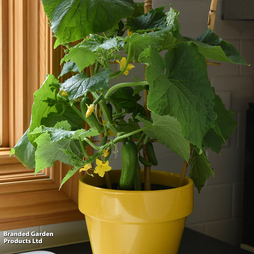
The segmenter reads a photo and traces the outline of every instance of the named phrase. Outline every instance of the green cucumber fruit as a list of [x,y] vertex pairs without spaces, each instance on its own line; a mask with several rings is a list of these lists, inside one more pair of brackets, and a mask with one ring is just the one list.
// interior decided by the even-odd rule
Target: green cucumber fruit
[[148,167],[151,167],[153,164],[152,163],[147,161],[145,158],[140,155],[139,156],[139,161],[144,165]]
[[138,153],[136,145],[133,141],[129,140],[125,141],[123,141],[122,152],[122,170],[119,185],[121,189],[126,190],[132,189],[134,184],[137,169],[138,159]]
[[158,164],[158,162],[154,151],[153,144],[150,142],[149,141],[146,145],[147,152],[149,159],[149,160],[153,165],[157,166]]

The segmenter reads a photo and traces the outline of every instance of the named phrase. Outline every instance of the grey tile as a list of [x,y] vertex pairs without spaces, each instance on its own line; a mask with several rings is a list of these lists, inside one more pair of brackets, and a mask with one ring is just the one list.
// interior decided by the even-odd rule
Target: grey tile
[[231,218],[232,214],[232,184],[226,184],[224,185],[206,186],[202,188],[202,189],[199,195],[196,189],[194,191],[194,208],[193,212],[187,219],[187,224],[194,224],[207,222],[211,221]]

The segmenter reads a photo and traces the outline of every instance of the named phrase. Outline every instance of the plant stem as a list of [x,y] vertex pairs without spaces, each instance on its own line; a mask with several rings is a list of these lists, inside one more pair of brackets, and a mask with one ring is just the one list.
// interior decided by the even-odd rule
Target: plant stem
[[114,144],[118,142],[122,139],[127,138],[141,131],[143,131],[151,127],[153,125],[151,124],[149,125],[148,125],[144,127],[139,129],[123,135],[118,137],[113,140],[113,142]]
[[91,157],[87,155],[86,150],[84,147],[82,142],[80,138],[79,137],[79,142],[83,153],[86,159],[87,157],[87,159],[91,158]]
[[141,150],[143,145],[142,146],[142,142],[145,138],[146,136],[147,135],[143,132],[141,136],[136,144],[136,145],[139,152]]
[[120,83],[111,87],[106,93],[104,97],[105,99],[109,99],[108,98],[112,92],[113,93],[116,90],[123,87],[137,86],[144,85],[142,86],[147,85],[148,85],[148,82],[146,81],[141,81],[137,82],[128,82]]
[[99,61],[97,60],[96,59],[94,70],[94,75],[98,72],[100,65]]
[[[106,184],[108,189],[112,189],[112,186],[110,178],[109,172],[105,172],[105,176]],[[103,133],[101,133],[99,134],[100,138],[100,142],[104,136],[103,137]]]
[[[185,179],[186,175],[189,162],[187,162],[184,160],[181,173],[180,181],[179,183],[179,187],[183,186],[185,183]],[[190,145],[190,155],[192,152],[192,148]]]
[[81,117],[82,121],[83,119],[86,123],[86,120],[83,116],[80,110],[74,105],[71,105],[69,102],[70,107]]
[[97,150],[100,150],[100,147],[97,147],[96,144],[95,146],[93,142],[86,138],[84,138],[84,142],[85,141],[92,147]]

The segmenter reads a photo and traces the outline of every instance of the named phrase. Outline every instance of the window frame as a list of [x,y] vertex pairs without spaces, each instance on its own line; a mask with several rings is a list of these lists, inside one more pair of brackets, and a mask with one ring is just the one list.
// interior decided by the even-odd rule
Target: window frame
[[40,0],[25,0],[21,1],[11,0],[1,0],[0,4],[1,12],[2,47],[1,54],[1,71],[2,117],[2,144],[0,151],[0,231],[56,223],[80,220],[85,218],[77,209],[79,172],[71,179],[58,191],[61,180],[68,171],[70,167],[59,162],[55,163],[54,167],[46,169],[35,176],[34,171],[26,168],[13,156],[9,157],[10,150],[17,142],[29,126],[34,91],[38,89],[45,79],[47,73],[59,75],[60,71],[59,63],[62,56],[62,48],[53,49],[54,42],[52,38],[52,34]]

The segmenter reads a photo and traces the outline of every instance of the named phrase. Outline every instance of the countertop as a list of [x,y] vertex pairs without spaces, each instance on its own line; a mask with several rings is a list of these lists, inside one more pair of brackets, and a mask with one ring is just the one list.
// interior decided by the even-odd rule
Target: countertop
[[[215,254],[213,253],[220,254],[249,254],[252,253],[242,249],[213,238],[197,232],[191,229],[185,228],[182,240],[178,254]],[[45,249],[45,250],[54,252],[56,254],[92,254],[91,248],[89,242],[82,243],[63,246]]]

